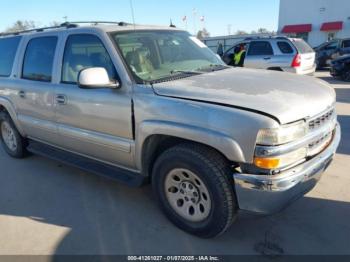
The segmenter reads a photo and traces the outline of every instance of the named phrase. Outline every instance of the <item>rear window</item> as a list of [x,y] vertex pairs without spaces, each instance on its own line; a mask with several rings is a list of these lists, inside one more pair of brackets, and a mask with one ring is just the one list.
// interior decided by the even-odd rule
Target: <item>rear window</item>
[[6,38],[0,39],[0,76],[5,77],[6,77],[10,76],[12,69],[17,50],[21,37],[15,37],[11,38]]
[[277,44],[280,50],[283,54],[292,54],[294,51],[290,44],[286,42],[277,42]]
[[252,56],[263,55],[273,55],[273,51],[272,47],[270,43],[266,41],[254,41],[252,42],[251,42],[249,50],[248,55]]
[[303,40],[301,39],[295,39],[292,41],[294,45],[298,51],[298,52],[302,54],[307,53],[311,53],[315,51]]
[[343,42],[343,46],[341,47],[346,48],[350,48],[350,40],[346,40],[344,41]]

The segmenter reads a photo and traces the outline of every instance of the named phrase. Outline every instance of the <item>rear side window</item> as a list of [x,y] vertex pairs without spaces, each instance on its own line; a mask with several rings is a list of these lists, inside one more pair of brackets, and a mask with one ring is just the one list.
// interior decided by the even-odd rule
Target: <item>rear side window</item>
[[292,54],[294,51],[292,47],[291,47],[289,43],[285,42],[277,42],[277,44],[280,50],[283,54]]
[[23,67],[22,78],[37,81],[50,82],[52,78],[53,64],[57,42],[57,37],[53,37],[42,37],[33,39],[28,43],[24,59]]
[[272,47],[270,43],[266,41],[255,41],[250,43],[250,46],[248,54],[249,56],[266,55],[273,55],[273,51]]
[[21,37],[15,37],[11,38],[6,38],[0,39],[0,76],[2,77],[6,77],[10,76],[12,69],[17,50]]
[[115,81],[117,78],[117,74],[115,68],[111,59],[108,53],[100,39],[97,36],[85,34],[87,35],[70,35],[66,43],[65,51],[64,55],[62,73],[62,83],[77,83],[80,71],[86,68],[95,67],[102,67],[106,69],[108,73],[109,77],[111,81]]
[[301,39],[296,39],[292,41],[294,42],[293,43],[300,54],[311,53],[315,51],[303,40]]
[[343,42],[343,46],[341,47],[346,48],[350,48],[350,40],[346,40],[344,41]]

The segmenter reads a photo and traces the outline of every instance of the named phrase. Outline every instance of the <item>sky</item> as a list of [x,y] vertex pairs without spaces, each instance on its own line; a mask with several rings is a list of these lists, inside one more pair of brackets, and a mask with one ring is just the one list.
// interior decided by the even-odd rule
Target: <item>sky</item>
[[[243,30],[249,32],[260,28],[264,28],[277,31],[279,7],[279,0],[165,0],[62,0],[58,1],[36,0],[1,0],[1,7],[0,32],[11,26],[17,20],[29,20],[34,21],[40,26],[48,25],[51,21],[64,22],[64,17],[68,17],[68,21],[95,20],[120,21],[132,22],[132,15],[130,5],[131,1],[134,8],[135,22],[139,24],[170,25],[170,18],[177,27],[184,28],[193,33],[205,26],[212,36],[225,35],[229,33],[229,25],[231,25],[230,33],[234,33],[238,30]],[[186,23],[182,21],[184,16],[187,16],[187,29]],[[202,16],[204,16],[204,22],[199,21]]]

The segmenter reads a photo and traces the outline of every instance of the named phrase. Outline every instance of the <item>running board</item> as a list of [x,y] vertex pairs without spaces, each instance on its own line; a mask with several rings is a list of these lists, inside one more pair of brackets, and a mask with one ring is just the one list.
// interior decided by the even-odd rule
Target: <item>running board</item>
[[146,183],[147,177],[139,173],[127,170],[84,157],[76,154],[72,153],[38,142],[30,140],[27,149],[29,152],[61,162],[76,167],[85,171],[99,175],[112,180],[117,181],[132,187],[139,187]]

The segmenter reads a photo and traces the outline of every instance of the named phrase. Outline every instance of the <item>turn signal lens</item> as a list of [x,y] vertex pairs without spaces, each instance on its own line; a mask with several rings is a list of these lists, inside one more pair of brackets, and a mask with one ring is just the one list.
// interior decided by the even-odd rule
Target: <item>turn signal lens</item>
[[254,160],[254,164],[258,167],[264,169],[273,169],[278,168],[280,163],[280,159],[276,158],[255,158]]
[[283,168],[299,162],[306,158],[307,153],[307,149],[305,148],[301,148],[299,149],[294,151],[283,155],[272,157],[262,158],[264,157],[255,157],[254,160],[254,164],[258,167],[264,169],[274,169]]

